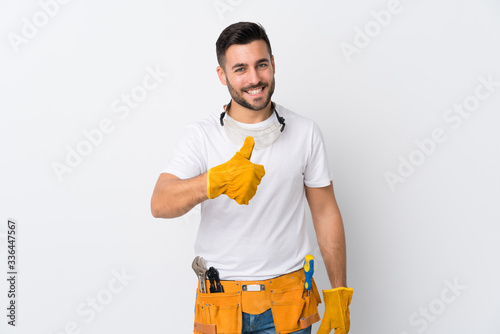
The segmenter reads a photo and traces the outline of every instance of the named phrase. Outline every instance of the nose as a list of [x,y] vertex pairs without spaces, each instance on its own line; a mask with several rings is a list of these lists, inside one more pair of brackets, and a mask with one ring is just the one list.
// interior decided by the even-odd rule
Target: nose
[[248,72],[247,79],[249,85],[254,85],[260,82],[260,77],[258,73],[255,68],[251,68]]

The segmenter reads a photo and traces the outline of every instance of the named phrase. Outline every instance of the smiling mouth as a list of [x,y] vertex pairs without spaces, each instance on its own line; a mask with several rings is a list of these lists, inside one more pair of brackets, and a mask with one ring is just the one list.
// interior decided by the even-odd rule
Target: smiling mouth
[[252,96],[255,96],[261,94],[264,89],[264,87],[260,87],[255,89],[249,90],[245,90],[246,93]]

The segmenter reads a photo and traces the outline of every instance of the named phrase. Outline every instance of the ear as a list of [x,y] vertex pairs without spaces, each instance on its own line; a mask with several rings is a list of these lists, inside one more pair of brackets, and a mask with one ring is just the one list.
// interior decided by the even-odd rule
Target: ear
[[226,78],[224,71],[221,66],[217,66],[216,70],[220,81],[223,85],[227,85]]
[[275,73],[275,66],[274,57],[272,54],[271,58],[271,62],[273,70],[273,76]]

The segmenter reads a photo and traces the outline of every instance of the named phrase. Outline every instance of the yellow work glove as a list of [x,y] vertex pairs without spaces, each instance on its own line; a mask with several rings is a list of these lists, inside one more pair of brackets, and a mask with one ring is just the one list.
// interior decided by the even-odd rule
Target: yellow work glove
[[239,204],[248,204],[255,194],[262,178],[265,174],[264,166],[252,163],[250,160],[255,143],[253,137],[248,136],[245,140],[243,147],[227,162],[218,166],[209,169],[207,176],[207,190],[208,198],[213,199],[224,193]]
[[335,334],[348,334],[350,327],[350,319],[349,306],[352,298],[353,290],[352,288],[341,287],[329,290],[323,290],[323,294],[325,307],[325,312],[319,329],[317,334],[330,334],[332,329],[335,329]]

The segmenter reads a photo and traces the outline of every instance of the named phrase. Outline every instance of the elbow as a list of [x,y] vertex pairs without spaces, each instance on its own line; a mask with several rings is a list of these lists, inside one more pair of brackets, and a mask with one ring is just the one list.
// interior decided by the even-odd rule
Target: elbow
[[160,205],[159,201],[153,196],[151,200],[151,213],[154,218],[167,218],[164,206]]
[[151,203],[151,213],[154,218],[161,218],[161,216],[160,212],[157,207],[152,204],[154,203]]
[[159,203],[159,202],[152,199],[151,204],[151,213],[154,218],[162,218],[169,219],[178,217],[178,215],[176,215],[171,211],[173,210],[169,210],[169,206],[164,203]]
[[154,218],[175,218],[175,214],[174,209],[172,206],[173,202],[172,203],[172,198],[166,190],[165,192],[165,181],[162,182],[158,181],[156,186],[151,197],[150,205],[151,213]]
[[155,218],[162,218],[160,212],[156,209],[152,207],[151,210],[152,216]]
[[159,209],[160,208],[152,207],[151,210],[152,216],[155,218],[175,218],[171,215],[170,215],[168,211]]

